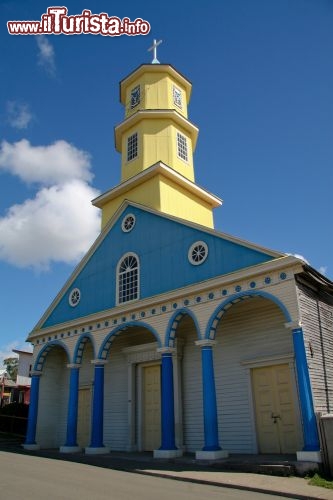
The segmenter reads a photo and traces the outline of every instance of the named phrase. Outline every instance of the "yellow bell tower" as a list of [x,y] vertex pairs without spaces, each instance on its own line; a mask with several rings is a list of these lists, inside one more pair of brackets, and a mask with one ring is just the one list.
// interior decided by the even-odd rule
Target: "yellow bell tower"
[[209,227],[213,227],[213,209],[221,204],[221,200],[196,185],[194,176],[193,157],[198,135],[198,128],[188,120],[187,106],[189,102],[192,84],[171,65],[158,63],[156,55],[156,48],[159,42],[153,41],[154,59],[152,64],[143,64],[120,82],[120,100],[125,108],[125,118],[115,129],[115,146],[117,151],[121,153],[121,184],[93,200],[93,204],[102,209],[102,228],[125,200],[134,201],[165,213],[179,217]]

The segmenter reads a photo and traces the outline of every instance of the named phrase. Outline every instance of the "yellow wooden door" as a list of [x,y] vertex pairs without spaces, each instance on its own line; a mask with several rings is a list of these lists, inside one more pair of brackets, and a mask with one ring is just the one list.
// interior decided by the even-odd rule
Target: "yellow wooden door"
[[256,368],[252,370],[252,377],[255,405],[256,421],[259,450],[262,453],[295,453],[299,446],[299,431],[296,420],[295,411],[295,407],[291,382],[290,367],[286,364],[260,368]]
[[144,368],[143,400],[143,446],[144,450],[149,451],[160,448],[161,441],[161,402],[160,365],[154,365],[152,366],[148,366]]
[[91,388],[79,388],[78,405],[78,414],[77,437],[78,445],[83,448],[89,446],[90,437],[91,415]]

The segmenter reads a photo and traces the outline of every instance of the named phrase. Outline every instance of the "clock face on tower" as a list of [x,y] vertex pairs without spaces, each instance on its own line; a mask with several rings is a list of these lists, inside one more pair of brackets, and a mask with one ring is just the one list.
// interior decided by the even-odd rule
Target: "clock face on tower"
[[139,85],[132,89],[131,94],[131,108],[133,108],[139,104],[140,102],[140,85]]

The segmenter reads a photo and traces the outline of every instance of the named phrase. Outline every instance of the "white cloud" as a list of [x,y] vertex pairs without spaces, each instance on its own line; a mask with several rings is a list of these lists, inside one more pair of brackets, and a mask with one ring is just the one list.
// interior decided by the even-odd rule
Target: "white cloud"
[[38,58],[39,63],[46,71],[50,76],[55,76],[56,70],[54,49],[52,45],[49,41],[48,38],[42,35],[36,35],[36,40],[39,51]]
[[327,266],[320,266],[318,271],[322,274],[325,275],[327,274],[327,268],[328,270]]
[[99,233],[100,229],[100,211],[91,205],[91,199],[97,197],[99,192],[90,186],[89,182],[93,177],[90,171],[90,156],[85,152],[76,148],[65,141],[58,141],[51,145],[34,147],[26,139],[13,144],[4,141],[0,147],[0,169],[18,177],[28,183],[34,182],[41,185],[35,196],[9,208],[6,214],[0,218],[0,259],[18,267],[30,267],[41,270],[47,270],[52,262],[75,263],[82,257]]
[[0,171],[3,170],[17,176],[25,182],[37,182],[47,186],[62,183],[74,179],[79,179],[90,182],[93,176],[90,171],[90,158],[89,154],[62,140],[57,141],[51,145],[45,146],[32,146],[28,140],[22,139],[21,141],[11,144],[4,140],[0,147]]
[[307,264],[310,265],[310,263],[303,255],[299,254],[295,253],[297,254],[288,254],[286,255],[291,255],[297,258],[302,260],[303,261]]
[[20,129],[26,129],[33,117],[31,113],[27,104],[21,104],[17,102],[13,101],[9,101],[7,104],[7,119],[10,125],[15,128]]
[[99,211],[91,205],[90,200],[98,195],[97,191],[81,180],[72,180],[66,184],[44,188],[37,192],[35,198],[26,200],[23,204],[12,206],[5,217],[0,218],[0,259],[19,267],[31,267],[41,270],[47,270],[52,262],[59,262],[72,263],[76,262],[82,257],[99,233],[100,226]]

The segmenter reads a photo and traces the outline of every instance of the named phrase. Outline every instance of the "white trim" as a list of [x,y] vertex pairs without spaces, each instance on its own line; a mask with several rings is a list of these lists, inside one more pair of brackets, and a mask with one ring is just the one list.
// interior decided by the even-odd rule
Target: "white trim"
[[245,360],[241,361],[241,365],[242,365],[248,368],[255,368],[260,367],[271,366],[281,364],[289,364],[294,362],[294,354],[289,354],[279,355],[268,357],[256,358],[248,360]]

